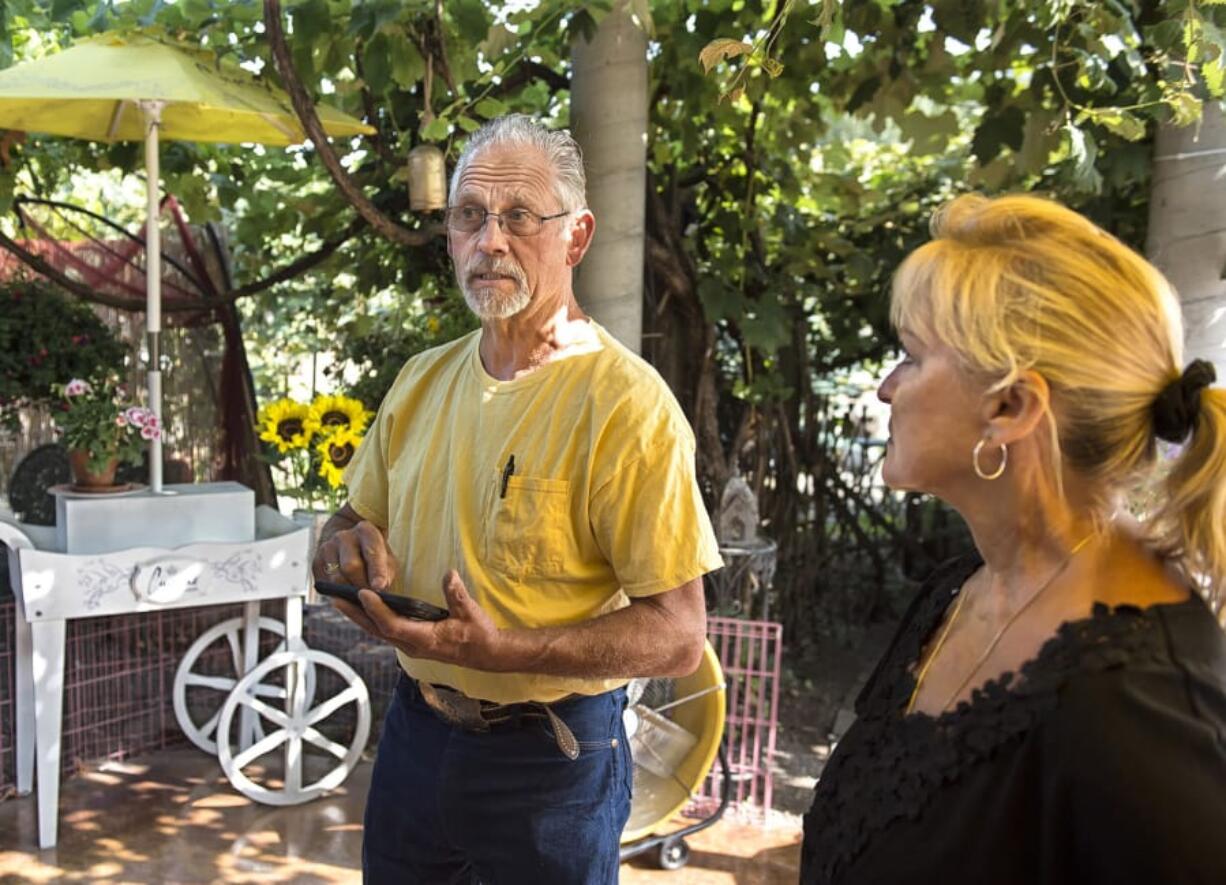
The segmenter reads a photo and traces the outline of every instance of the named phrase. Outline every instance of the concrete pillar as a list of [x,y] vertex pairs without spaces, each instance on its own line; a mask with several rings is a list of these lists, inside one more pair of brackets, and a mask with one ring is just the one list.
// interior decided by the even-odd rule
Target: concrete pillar
[[1200,357],[1216,364],[1219,378],[1226,378],[1226,263],[1226,120],[1215,102],[1206,102],[1201,124],[1179,128],[1168,124],[1160,126],[1156,137],[1146,255],[1165,274],[1179,294],[1183,307],[1187,361]]
[[619,0],[612,11],[604,17],[590,42],[579,38],[572,47],[571,130],[583,150],[587,177],[588,204],[596,218],[596,238],[576,273],[576,294],[583,309],[633,351],[640,352],[642,325],[648,79],[645,34],[628,12],[625,0]]

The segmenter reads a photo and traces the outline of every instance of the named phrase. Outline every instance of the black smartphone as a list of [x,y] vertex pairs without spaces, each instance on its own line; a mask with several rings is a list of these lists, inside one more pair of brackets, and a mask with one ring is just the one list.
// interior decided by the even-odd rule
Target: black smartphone
[[[375,591],[387,606],[398,614],[413,619],[429,621],[439,621],[449,617],[449,610],[409,597]],[[320,593],[347,601],[359,606],[361,605],[357,587],[323,580],[315,580],[315,587]]]

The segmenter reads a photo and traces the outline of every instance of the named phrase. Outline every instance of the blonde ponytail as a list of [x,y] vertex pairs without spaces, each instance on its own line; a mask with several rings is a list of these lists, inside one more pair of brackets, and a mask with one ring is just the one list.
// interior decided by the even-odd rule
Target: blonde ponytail
[[1226,390],[1209,388],[1202,391],[1194,430],[1171,465],[1161,484],[1164,500],[1153,520],[1155,539],[1163,553],[1182,562],[1191,577],[1199,583],[1216,609],[1220,611],[1226,579]]

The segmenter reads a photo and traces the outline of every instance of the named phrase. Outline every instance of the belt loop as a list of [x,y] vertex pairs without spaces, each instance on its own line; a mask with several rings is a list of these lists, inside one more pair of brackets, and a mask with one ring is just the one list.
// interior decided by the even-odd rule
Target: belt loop
[[415,679],[402,670],[397,685],[397,690],[403,693],[403,699],[410,702],[416,700],[420,697],[420,693],[417,687]]

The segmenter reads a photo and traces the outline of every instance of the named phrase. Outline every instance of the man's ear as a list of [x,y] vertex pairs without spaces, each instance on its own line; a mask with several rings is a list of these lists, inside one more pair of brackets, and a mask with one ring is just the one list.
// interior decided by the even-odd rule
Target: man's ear
[[1050,410],[1050,386],[1039,373],[1029,370],[1022,373],[1012,384],[1001,390],[984,394],[981,416],[986,429],[985,434],[996,444],[1012,444],[1033,434]]
[[577,213],[570,223],[570,236],[567,246],[567,264],[572,267],[577,266],[581,261],[591,244],[595,231],[595,220],[593,215],[589,210],[585,209]]

